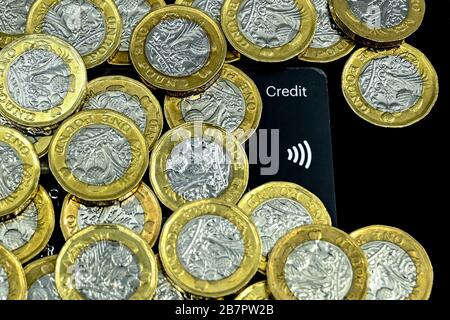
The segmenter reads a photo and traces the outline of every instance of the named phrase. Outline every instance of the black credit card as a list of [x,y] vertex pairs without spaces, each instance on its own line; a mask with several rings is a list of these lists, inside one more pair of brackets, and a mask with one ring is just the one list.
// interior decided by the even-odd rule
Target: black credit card
[[250,170],[249,188],[251,189],[269,181],[286,181],[296,183],[309,190],[322,200],[330,214],[334,225],[337,223],[336,210],[332,147],[329,108],[327,76],[322,70],[314,68],[283,67],[285,68],[242,68],[254,81],[259,89],[263,102],[263,111],[260,125],[254,136],[245,144],[249,156]]

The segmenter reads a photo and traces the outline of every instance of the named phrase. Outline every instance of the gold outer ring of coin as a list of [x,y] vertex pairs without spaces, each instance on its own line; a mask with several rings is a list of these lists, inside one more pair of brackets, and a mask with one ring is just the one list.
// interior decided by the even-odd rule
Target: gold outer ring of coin
[[293,0],[300,13],[301,21],[300,28],[296,36],[288,43],[279,47],[271,48],[264,48],[249,41],[241,31],[238,22],[238,11],[243,0],[225,0],[221,14],[221,22],[222,28],[226,37],[233,47],[242,54],[254,60],[262,62],[281,62],[297,56],[307,49],[311,42],[315,31],[317,15],[314,7],[309,0]]
[[[286,182],[277,181],[264,184],[246,193],[239,202],[238,206],[250,219],[255,210],[263,203],[274,198],[286,198],[294,201],[302,205],[308,212],[311,217],[313,224],[318,224],[331,225],[331,218],[326,208],[320,199],[308,190],[294,183]],[[262,255],[259,267],[259,271],[264,274],[266,270],[268,257]]]
[[[142,232],[139,235],[152,247],[155,243],[158,237],[161,228],[162,216],[160,205],[156,197],[149,187],[142,182],[139,187],[133,195],[118,204],[122,207],[126,205],[130,201],[133,196],[137,198],[143,209],[144,213],[144,224]],[[72,195],[67,194],[63,202],[60,220],[60,226],[65,240],[69,239],[80,230],[78,222],[78,214],[81,203],[76,200]]]
[[242,291],[239,295],[235,297],[235,300],[271,300],[271,295],[270,291],[268,287],[267,281],[260,281],[251,285]]
[[48,256],[37,260],[32,262],[26,266],[24,270],[26,275],[27,285],[28,289],[39,279],[44,276],[55,272],[56,263],[57,255],[51,255],[53,256]]
[[185,204],[190,202],[174,191],[166,174],[166,163],[171,154],[173,148],[183,141],[193,138],[212,137],[213,141],[221,146],[227,151],[231,161],[232,180],[228,186],[217,198],[234,204],[239,201],[246,189],[249,176],[249,166],[246,153],[239,141],[232,135],[220,128],[209,124],[185,123],[166,132],[158,142],[153,150],[150,161],[150,182],[159,200],[167,207],[174,210]]
[[[218,24],[207,15],[200,10],[191,7],[176,5],[168,5],[160,9],[150,13],[137,25],[133,32],[130,47],[130,58],[137,71],[147,84],[154,88],[165,90],[172,95],[187,95],[205,90],[218,77],[226,56],[226,43],[225,38]],[[166,19],[187,19],[193,21],[203,28],[209,39],[210,43],[210,51],[208,59],[200,70],[186,77],[179,77],[169,76],[160,72],[151,65],[146,56],[146,42],[148,34],[157,24]]]
[[[180,208],[170,216],[163,227],[161,234],[159,245],[159,254],[166,273],[173,282],[182,289],[195,295],[214,298],[221,297],[235,293],[245,286],[256,273],[261,254],[261,243],[256,228],[244,213],[235,205],[215,199],[210,199],[206,200],[202,200],[188,204]],[[220,280],[210,281],[197,278],[191,275],[183,266],[177,255],[177,243],[178,237],[185,225],[194,219],[206,215],[212,215],[219,216],[226,219],[237,227],[242,236],[245,252],[241,265],[237,269],[233,274],[226,278]]]
[[[234,62],[239,61],[241,57],[239,52],[237,51],[227,43],[227,51],[225,61],[226,63],[230,63]],[[194,7],[193,4],[196,0],[176,0],[174,4],[181,5],[182,5],[196,8],[206,13],[205,11],[197,7]],[[220,21],[216,21],[213,17],[209,16],[215,21],[220,25]]]
[[[386,50],[375,50],[367,48],[362,48],[354,52],[345,65],[342,76],[342,91],[347,102],[354,112],[363,119],[375,125],[383,127],[399,128],[411,125],[425,118],[431,111],[438,97],[439,90],[438,77],[434,68],[424,54],[417,49],[407,44],[404,44],[399,47]],[[359,80],[365,66],[372,60],[390,55],[400,56],[414,65],[421,76],[423,80],[423,88],[422,95],[413,106],[406,110],[401,112],[392,113],[384,112],[373,107],[364,99],[360,89]]]
[[381,48],[396,46],[400,44],[409,36],[419,28],[423,20],[425,12],[425,0],[413,0],[409,1],[408,13],[405,19],[397,26],[389,28],[372,28],[353,14],[349,6],[348,1],[336,0],[329,0],[330,11],[337,25],[351,38],[366,45]]
[[[139,103],[146,112],[146,122],[144,136],[150,150],[151,150],[161,134],[163,127],[163,113],[159,102],[150,90],[145,85],[140,82],[125,76],[107,76],[94,79],[88,83],[88,92],[85,104],[92,98],[102,93],[113,90],[123,92],[131,96],[139,102]],[[84,106],[81,110],[88,110]]]
[[20,247],[12,251],[22,263],[26,263],[42,251],[48,242],[53,232],[55,224],[55,218],[53,204],[46,190],[42,186],[38,186],[38,191],[30,204],[33,203],[37,210],[37,225],[34,233],[28,242]]
[[[130,61],[129,51],[121,51],[120,49],[120,45],[119,43],[119,48],[115,54],[108,59],[108,63],[114,65],[131,65],[131,59]],[[150,6],[151,7],[151,11],[149,13],[159,9],[165,6],[167,4],[162,0],[145,0]],[[120,11],[119,9],[119,13],[120,15]]]
[[55,271],[55,277],[57,289],[63,300],[85,300],[85,298],[76,288],[71,275],[70,270],[80,254],[86,249],[97,242],[104,241],[115,241],[127,247],[135,255],[140,266],[140,286],[128,300],[150,300],[153,296],[156,290],[158,275],[156,258],[149,245],[143,239],[128,228],[117,225],[111,225],[106,224],[102,225],[91,226],[78,232],[65,243],[58,256]]
[[[120,44],[122,29],[122,21],[118,9],[113,0],[88,0],[97,8],[101,11],[104,19],[105,35],[101,44],[92,52],[82,56],[82,58],[87,69],[97,66],[107,61],[109,57],[116,53]],[[43,27],[47,13],[54,6],[61,2],[63,0],[37,0],[32,6],[29,12],[28,17],[26,30],[28,34],[38,34],[43,33]]]
[[[131,195],[139,185],[148,165],[148,161],[149,155],[145,140],[138,127],[128,118],[114,111],[93,110],[79,112],[63,122],[54,134],[49,148],[49,152],[48,156],[50,169],[55,178],[64,190],[73,195],[81,202],[94,202],[98,205],[107,205],[116,200],[120,201],[125,199]],[[124,136],[128,141],[131,147],[131,163],[127,170],[122,177],[107,185],[91,185],[79,181],[70,170],[66,160],[66,155],[71,138],[83,128],[92,125],[106,125],[116,130]]]
[[38,190],[38,186],[40,175],[40,164],[39,159],[33,146],[29,140],[20,132],[10,127],[0,126],[0,142],[4,143],[13,149],[22,162],[23,168],[23,173],[21,182],[14,191],[4,198],[0,199],[0,219],[8,219],[14,217],[25,209],[31,202]]
[[368,264],[364,253],[353,239],[346,233],[336,228],[325,225],[304,225],[293,230],[278,241],[270,253],[267,271],[267,277],[270,290],[275,299],[280,300],[297,300],[296,296],[292,293],[286,283],[284,270],[287,259],[290,253],[297,247],[303,243],[310,241],[322,240],[333,244],[340,248],[348,257],[353,269],[353,277],[352,284],[344,299],[347,300],[360,300],[365,298],[367,290],[367,280],[368,276],[367,272]]
[[3,268],[7,276],[9,286],[7,300],[25,300],[27,295],[27,284],[25,274],[20,262],[14,254],[9,251],[4,247],[0,244],[0,268]]
[[44,156],[48,153],[48,148],[50,144],[52,137],[53,136],[38,136],[40,137],[35,137],[36,141],[33,144],[34,147],[39,158],[43,157]]
[[351,233],[350,236],[354,238],[357,244],[360,246],[373,241],[383,241],[392,243],[403,249],[413,261],[416,268],[417,276],[417,283],[411,294],[407,299],[416,300],[424,300],[429,299],[432,290],[433,282],[433,268],[429,258],[424,248],[412,236],[401,230],[393,227],[380,225],[374,225],[359,229]]
[[[233,131],[233,133],[237,139],[242,143],[246,141],[254,132],[257,128],[259,124],[261,116],[263,104],[259,91],[252,79],[239,69],[229,64],[224,64],[218,80],[221,79],[227,80],[233,83],[240,90],[245,101],[246,109],[244,118],[238,128]],[[185,123],[181,109],[182,98],[167,96],[166,95],[164,103],[164,111],[165,117],[170,128],[172,128]],[[198,95],[201,96],[202,92]]]
[[[83,101],[86,93],[87,77],[86,69],[80,56],[74,48],[65,42],[56,37],[42,34],[35,34],[22,37],[6,46],[0,53],[0,114],[15,125],[29,131],[38,128],[44,131],[50,131],[56,127],[62,121],[68,117],[78,109]],[[17,103],[9,93],[7,81],[10,67],[15,62],[17,58],[26,52],[35,49],[47,50],[55,54],[64,61],[70,73],[70,82],[69,89],[63,101],[58,105],[44,111],[35,111],[25,108]]]
[[308,47],[303,53],[299,55],[299,59],[303,61],[317,63],[327,63],[335,61],[340,59],[346,56],[352,52],[356,45],[352,40],[348,39],[345,35],[341,34],[338,42],[328,47],[324,48],[318,48]]

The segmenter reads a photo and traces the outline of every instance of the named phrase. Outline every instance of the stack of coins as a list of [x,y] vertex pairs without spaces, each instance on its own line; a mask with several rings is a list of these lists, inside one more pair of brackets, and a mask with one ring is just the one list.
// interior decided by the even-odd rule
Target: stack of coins
[[[356,51],[345,66],[343,77],[343,93],[357,114],[380,126],[403,127],[421,119],[431,110],[438,93],[437,75],[429,61],[417,50],[402,41],[419,27],[424,13],[424,2],[360,1],[291,0],[275,1],[257,0],[177,1],[177,5],[167,5],[161,0],[30,0],[23,6],[0,0],[0,151],[0,299],[168,300],[233,298],[238,299],[428,299],[433,283],[433,270],[425,250],[411,236],[398,229],[385,226],[370,226],[348,234],[332,226],[330,217],[322,200],[301,186],[291,182],[274,181],[248,191],[249,165],[243,144],[258,127],[263,110],[261,97],[254,82],[242,71],[230,64],[242,55],[260,62],[274,63],[294,58],[311,62],[332,62],[350,53],[359,41],[367,46]],[[40,185],[41,165],[47,163],[53,177],[66,192],[61,211],[56,213],[48,192]],[[88,80],[87,70],[107,62],[113,65],[132,65],[141,81],[117,73]],[[58,254],[32,261],[48,243],[58,218],[66,242]],[[163,109],[152,90],[164,90]],[[173,212],[164,223],[160,203]],[[164,116],[170,129],[163,134]]]

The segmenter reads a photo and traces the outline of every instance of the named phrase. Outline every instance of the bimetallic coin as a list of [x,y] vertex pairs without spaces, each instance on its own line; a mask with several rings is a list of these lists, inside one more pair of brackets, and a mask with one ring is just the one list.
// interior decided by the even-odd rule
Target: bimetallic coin
[[27,262],[39,253],[45,246],[48,242],[53,232],[55,221],[54,210],[52,202],[49,196],[43,187],[39,186],[38,192],[26,209],[16,217],[0,222],[0,244],[4,246],[16,255],[19,260],[23,263]]
[[328,0],[311,0],[314,6],[317,14],[317,22],[314,36],[312,41],[307,50],[302,53],[299,57],[299,59],[305,61],[323,63],[335,61],[349,54],[355,48],[355,43],[347,38],[342,33],[335,25],[332,19],[331,14],[329,11]]
[[64,200],[61,212],[61,216],[60,225],[65,239],[68,239],[80,230],[92,225],[105,224],[117,224],[128,228],[140,236],[151,246],[153,246],[160,232],[162,216],[161,209],[158,200],[149,187],[142,182],[135,193],[123,201],[114,204],[109,206],[86,206],[80,203],[72,195],[67,195]]
[[407,44],[403,44],[399,47],[387,50],[376,50],[365,48],[357,50],[350,58],[344,68],[342,79],[342,89],[347,102],[356,114],[365,120],[376,125],[386,127],[404,127],[415,123],[424,118],[432,109],[437,99],[439,90],[438,78],[435,70],[432,65],[422,52]]
[[26,25],[27,17],[29,10],[32,5],[36,0],[24,0],[20,1],[14,0],[0,0],[0,49],[25,34],[25,29]]
[[0,243],[0,301],[5,300],[25,300],[27,292],[27,284],[25,274],[20,262],[14,254],[9,251],[4,247]]
[[5,47],[0,53],[0,112],[7,122],[19,127],[33,135],[47,135],[62,121],[78,109],[85,96],[87,79],[86,70],[80,56],[71,46],[55,37],[46,35],[31,35],[22,37]]
[[221,16],[221,24],[226,37],[233,47],[244,55],[256,61],[271,62],[278,62],[287,60],[302,53],[309,45],[313,38],[316,22],[316,11],[309,0],[277,0],[273,1],[263,0],[225,0]]
[[158,272],[156,259],[148,244],[140,237],[127,228],[117,225],[106,225],[91,226],[79,232],[67,241],[58,256],[55,272],[56,278],[56,285],[59,293],[64,300],[148,300],[152,298],[156,290]]
[[122,35],[118,52],[109,59],[109,64],[120,65],[129,65],[131,62],[129,56],[129,50],[132,32],[136,26],[145,16],[151,12],[159,9],[165,5],[164,0],[114,0],[114,1],[118,8],[123,24]]
[[235,299],[236,300],[271,300],[271,295],[268,286],[267,281],[261,281],[251,285],[242,291]]
[[162,263],[170,279],[183,290],[199,296],[210,297],[220,297],[237,292],[246,285],[256,272],[261,254],[261,244],[255,227],[242,211],[235,205],[215,199],[211,200],[203,200],[188,204],[178,209],[174,214],[170,216],[163,228],[160,239],[159,250]]
[[367,256],[369,276],[367,300],[401,300],[405,299],[420,300],[424,300],[428,299],[431,293],[433,282],[433,269],[431,263],[427,254],[423,247],[413,238],[405,232],[396,228],[386,226],[376,225],[363,228],[352,232],[351,235]]
[[116,111],[130,118],[138,127],[145,138],[149,149],[151,149],[160,136],[163,126],[163,117],[161,108],[159,102],[150,90],[143,84],[133,79],[122,76],[108,76],[95,79],[88,83],[88,96],[81,110],[106,109]]
[[293,183],[285,182],[271,182],[262,185],[245,194],[238,204],[241,210],[249,216],[257,228],[262,244],[262,257],[259,268],[261,272],[265,273],[268,256],[270,252],[275,245],[277,241],[292,230],[300,226],[308,224],[320,224],[331,225],[331,220],[326,208],[320,199],[310,192],[302,187]]
[[51,172],[62,187],[69,193],[77,197],[80,201],[95,202],[100,205],[109,204],[113,201],[120,201],[125,199],[136,190],[146,170],[148,163],[148,149],[144,137],[132,120],[114,111],[89,110],[77,113],[62,124],[54,134],[49,149],[49,164]]
[[242,143],[246,141],[254,132],[258,126],[260,120],[262,109],[262,101],[258,89],[254,83],[245,73],[233,66],[225,64],[221,72],[220,76],[213,85],[200,94],[182,98],[166,96],[164,104],[165,116],[169,125],[171,128],[187,122],[204,122],[218,126],[233,134]]
[[[34,144],[33,145],[38,156],[40,158],[47,154],[48,150],[48,147],[50,143],[52,136],[38,135],[25,135],[30,142]],[[14,125],[10,122],[0,115],[0,126],[6,126],[14,128]]]
[[62,300],[58,292],[56,287],[55,276],[55,270],[57,255],[47,256],[49,257],[42,258],[31,263],[25,267],[25,272],[28,286],[27,300]]
[[168,131],[159,141],[152,152],[150,163],[150,181],[157,196],[164,205],[173,210],[188,202],[203,199],[218,198],[235,204],[240,199],[246,188],[248,181],[248,162],[246,154],[242,146],[232,135],[228,134],[222,129],[208,124],[186,123]]
[[272,250],[268,260],[267,275],[269,287],[274,297],[279,300],[359,300],[365,297],[367,289],[367,261],[363,252],[351,237],[342,231],[333,227],[325,225],[304,225],[293,230],[278,241]]
[[336,23],[349,37],[362,43],[369,46],[381,48],[392,47],[400,44],[405,39],[417,30],[421,24],[425,13],[425,0],[420,0],[330,0],[330,10]]
[[117,51],[120,44],[120,40],[122,31],[122,21],[118,10],[113,0],[36,0],[30,11],[27,23],[27,33],[31,34],[42,33],[56,36],[69,43],[80,53],[87,68],[91,68],[103,63]]
[[226,46],[225,39],[218,25],[207,15],[200,10],[184,6],[170,5],[149,14],[137,25],[132,36],[130,51],[131,60],[140,75],[150,86],[168,91],[173,94],[184,95],[203,90],[210,85],[218,76],[223,65],[226,53]]
[[180,291],[175,285],[173,285],[166,275],[160,260],[159,255],[156,255],[158,267],[158,282],[155,294],[152,300],[185,300],[185,293]]
[[38,189],[38,183],[40,175],[40,166],[39,159],[30,141],[18,131],[9,127],[0,126],[0,218],[5,219],[13,217],[22,211],[30,204]]
[[[175,3],[180,5],[189,6],[196,8],[204,12],[209,15],[212,19],[220,25],[221,21],[221,10],[223,6],[225,0],[176,0]],[[240,60],[240,53],[235,50],[229,45],[226,54],[225,62],[230,63]]]

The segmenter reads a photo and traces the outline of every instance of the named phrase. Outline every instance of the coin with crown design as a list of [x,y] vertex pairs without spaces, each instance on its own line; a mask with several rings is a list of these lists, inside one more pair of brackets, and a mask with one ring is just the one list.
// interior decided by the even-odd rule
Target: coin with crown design
[[190,203],[178,209],[166,222],[162,231],[159,244],[159,252],[164,269],[171,280],[184,291],[203,297],[216,298],[235,293],[244,287],[256,273],[261,253],[261,244],[255,227],[243,212],[235,205],[215,199],[209,199]]
[[65,243],[58,256],[55,269],[56,287],[62,299],[67,300],[148,300],[152,298],[155,292],[157,284],[157,264],[155,256],[148,244],[139,236],[129,229],[120,225],[103,224],[89,227],[77,233]]
[[365,253],[368,260],[368,289],[367,300],[427,300],[430,296],[433,284],[433,268],[429,258],[424,248],[411,236],[405,232],[397,228],[379,225],[375,225],[362,228],[355,231],[350,234]]
[[148,165],[148,149],[144,137],[139,129],[131,119],[114,111],[88,110],[80,112],[66,120],[55,132],[49,148],[49,166],[53,175],[61,186],[69,193],[73,195],[82,202],[93,203],[104,205],[126,199],[136,190],[139,185]]
[[85,97],[87,81],[86,69],[80,56],[74,48],[58,38],[42,34],[23,36],[7,46],[0,52],[0,116],[12,126],[17,127],[33,136],[38,135],[44,136],[49,135],[64,120],[79,109]]
[[202,91],[209,87],[219,75],[226,56],[226,46],[225,39],[217,23],[202,11],[191,7],[176,5],[168,5],[148,15],[135,27],[131,40],[130,55],[133,64],[142,79],[151,87],[168,91],[172,95],[183,96]]
[[221,72],[219,77],[214,84],[203,92],[192,96],[181,98],[169,96],[165,96],[164,107],[164,111],[167,122],[171,128],[182,124],[186,122],[202,122],[216,125],[231,133],[241,142],[245,142],[254,132],[258,126],[261,117],[262,109],[262,100],[258,89],[252,79],[239,69],[229,64],[225,64]]
[[431,111],[438,97],[439,91],[439,83],[437,74],[432,64],[421,51],[407,44],[404,44],[396,48],[381,50],[366,48],[362,48],[354,52],[345,65],[342,76],[342,90],[347,103],[358,116],[371,123],[381,127],[399,128],[409,126],[425,118]]
[[86,68],[92,68],[106,62],[110,57],[116,53],[119,48],[122,32],[122,20],[118,9],[113,0],[36,0],[30,10],[28,17],[26,30],[28,34],[38,34],[40,33],[53,35],[71,44],[79,53],[82,57]]

